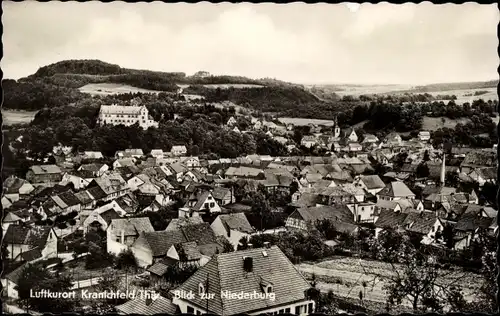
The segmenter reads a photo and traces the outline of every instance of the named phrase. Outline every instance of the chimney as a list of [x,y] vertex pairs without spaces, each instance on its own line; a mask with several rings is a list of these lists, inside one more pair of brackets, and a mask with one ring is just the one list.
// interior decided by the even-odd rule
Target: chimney
[[153,301],[151,297],[147,297],[145,302],[146,306],[150,306],[152,302]]
[[243,267],[245,271],[249,273],[253,271],[253,258],[249,257],[244,257],[243,262]]
[[252,249],[253,248],[253,244],[252,243],[248,243],[247,246],[248,249]]
[[264,247],[266,248],[270,248],[270,242],[266,242],[268,241],[264,242]]

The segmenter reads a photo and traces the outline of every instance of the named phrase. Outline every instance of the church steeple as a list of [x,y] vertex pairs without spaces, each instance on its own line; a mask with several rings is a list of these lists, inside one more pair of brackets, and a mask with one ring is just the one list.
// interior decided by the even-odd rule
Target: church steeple
[[338,124],[337,116],[334,116],[333,121],[333,127],[334,137],[336,138],[340,137],[340,128]]
[[440,178],[440,183],[441,187],[444,187],[445,185],[445,172],[446,174],[445,161],[446,155],[447,154],[443,153],[442,164]]

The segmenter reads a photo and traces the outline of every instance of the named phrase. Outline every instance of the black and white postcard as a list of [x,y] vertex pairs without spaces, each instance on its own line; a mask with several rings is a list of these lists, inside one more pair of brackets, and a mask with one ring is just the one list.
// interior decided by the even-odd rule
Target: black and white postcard
[[22,2],[3,1],[2,116],[2,311],[7,314],[162,314],[271,315],[419,313],[497,313],[497,302],[497,144],[499,64],[497,28],[500,18],[497,4],[380,4],[228,3]]

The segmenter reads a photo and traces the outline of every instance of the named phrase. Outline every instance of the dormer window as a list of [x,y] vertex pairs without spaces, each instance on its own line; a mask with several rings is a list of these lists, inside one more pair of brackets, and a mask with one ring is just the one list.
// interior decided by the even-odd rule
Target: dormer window
[[272,293],[273,291],[273,286],[272,285],[268,285],[266,288],[266,293]]
[[200,296],[204,294],[205,294],[205,285],[202,283],[200,283],[198,287],[198,291]]

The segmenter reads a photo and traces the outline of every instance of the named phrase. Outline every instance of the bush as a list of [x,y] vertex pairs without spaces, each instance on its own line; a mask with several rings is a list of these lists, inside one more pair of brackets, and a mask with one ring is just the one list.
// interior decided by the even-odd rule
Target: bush
[[57,224],[57,228],[61,229],[65,229],[67,228],[67,224],[64,222],[59,223]]
[[68,223],[70,223],[68,224],[72,226],[76,225],[76,220],[74,219],[70,219]]

